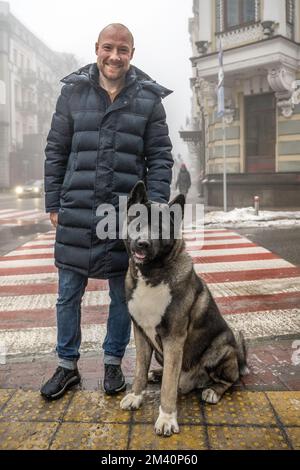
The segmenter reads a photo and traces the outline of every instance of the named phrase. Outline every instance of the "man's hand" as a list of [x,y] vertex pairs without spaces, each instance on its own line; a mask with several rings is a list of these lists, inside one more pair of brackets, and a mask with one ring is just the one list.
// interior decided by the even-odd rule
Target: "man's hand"
[[50,221],[52,225],[56,228],[58,223],[58,213],[54,212],[56,213],[52,212],[54,213],[50,213]]

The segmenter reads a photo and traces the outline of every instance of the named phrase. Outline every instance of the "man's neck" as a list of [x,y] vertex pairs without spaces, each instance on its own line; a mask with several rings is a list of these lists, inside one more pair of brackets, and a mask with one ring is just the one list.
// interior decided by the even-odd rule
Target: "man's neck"
[[99,83],[102,88],[106,90],[111,98],[112,102],[114,99],[124,87],[125,85],[125,77],[120,79],[120,80],[111,81],[106,79],[100,72],[99,75]]

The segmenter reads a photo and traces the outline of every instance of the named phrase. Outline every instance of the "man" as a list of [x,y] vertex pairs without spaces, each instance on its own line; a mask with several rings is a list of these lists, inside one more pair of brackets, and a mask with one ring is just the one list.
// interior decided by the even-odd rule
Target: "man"
[[180,169],[177,180],[176,185],[176,189],[179,188],[179,192],[183,194],[186,198],[189,190],[191,186],[191,177],[189,172],[185,164],[183,163],[182,162]]
[[52,223],[56,228],[55,263],[59,270],[59,289],[57,305],[57,350],[59,361],[55,375],[41,388],[41,394],[48,399],[60,398],[69,387],[79,383],[80,377],[77,367],[81,337],[80,321],[81,317],[81,300],[89,278],[108,279],[111,300],[107,325],[107,334],[103,344],[105,371],[103,385],[106,393],[113,394],[124,390],[126,386],[121,364],[130,336],[130,319],[125,301],[124,280],[128,265],[128,259],[122,239],[98,239],[95,228],[102,217],[97,214],[97,208],[102,204],[112,204],[118,212],[119,195],[128,195],[137,181],[143,179],[146,183],[149,199],[159,202],[167,202],[169,198],[172,166],[171,145],[161,99],[171,93],[130,63],[134,53],[134,39],[128,28],[120,24],[111,24],[102,30],[96,44],[97,63],[86,66],[61,80],[64,84],[53,118],[46,149],[45,174],[46,208]]

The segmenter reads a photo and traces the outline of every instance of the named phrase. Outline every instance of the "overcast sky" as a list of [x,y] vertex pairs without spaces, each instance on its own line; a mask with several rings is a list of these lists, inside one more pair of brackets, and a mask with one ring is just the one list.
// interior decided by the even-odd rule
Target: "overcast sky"
[[170,132],[174,147],[174,154],[180,153],[187,157],[187,147],[179,138],[178,131],[181,125],[185,125],[186,118],[190,113],[190,101],[191,93],[188,79],[192,76],[190,61],[191,51],[188,30],[188,18],[192,16],[192,0],[80,0],[10,0],[11,12],[35,34],[51,48],[57,51],[74,53],[78,58],[81,65],[95,61],[94,44],[101,29],[108,24],[114,22],[124,23],[132,32],[135,38],[136,51],[132,63],[143,70],[158,82],[175,92],[164,100]]

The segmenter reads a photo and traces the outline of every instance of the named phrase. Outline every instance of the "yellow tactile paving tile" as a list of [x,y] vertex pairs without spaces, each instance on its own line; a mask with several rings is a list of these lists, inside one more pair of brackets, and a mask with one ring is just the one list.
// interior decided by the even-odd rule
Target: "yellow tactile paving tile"
[[289,428],[285,428],[285,430],[292,444],[294,450],[300,450],[300,425],[299,427]]
[[213,450],[288,450],[289,447],[285,440],[279,428],[247,427],[209,426],[208,428],[208,432],[210,447]]
[[127,448],[129,430],[129,426],[124,424],[113,424],[101,423],[97,424],[89,423],[63,423],[59,429],[51,446],[51,449],[55,450],[74,450],[78,449],[83,450],[126,450]]
[[103,392],[80,391],[75,393],[70,404],[67,412],[64,418],[65,422],[69,421],[80,422],[91,422],[96,423],[100,422],[109,423],[124,423],[129,422],[131,415],[129,411],[124,411],[120,409],[120,404],[121,396],[115,397],[106,396]]
[[59,424],[56,422],[49,423],[27,422],[0,422],[0,450],[48,450],[52,438]]
[[[199,399],[196,394],[190,394],[185,396],[179,396],[177,404],[178,419],[178,423],[198,424],[203,422]],[[160,391],[148,391],[145,395],[140,409],[133,413],[133,420],[137,423],[154,423],[158,417],[160,402]]]
[[226,394],[218,404],[214,405],[205,404],[204,408],[205,412],[206,422],[209,424],[218,424],[251,425],[255,424],[260,425],[277,425],[276,419],[267,398],[263,392],[256,392],[244,391],[242,392],[234,392]]
[[43,399],[39,392],[18,390],[6,406],[5,405],[0,414],[0,421],[57,421],[61,419],[64,413],[72,392],[68,392],[62,399],[50,402]]
[[2,408],[11,397],[15,391],[14,389],[0,389],[0,408]]
[[154,422],[153,425],[147,424],[137,424],[133,426],[129,447],[130,450],[207,450],[206,442],[205,429],[203,426],[192,426],[184,425],[180,426],[180,433],[167,438],[156,435],[154,429]]
[[267,396],[268,396],[272,404],[282,423],[286,426],[300,426],[300,391],[288,391],[286,392],[267,392]]

